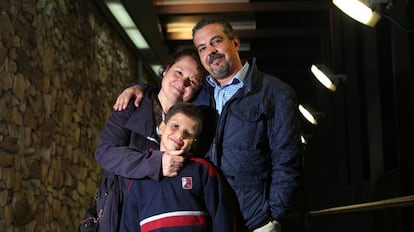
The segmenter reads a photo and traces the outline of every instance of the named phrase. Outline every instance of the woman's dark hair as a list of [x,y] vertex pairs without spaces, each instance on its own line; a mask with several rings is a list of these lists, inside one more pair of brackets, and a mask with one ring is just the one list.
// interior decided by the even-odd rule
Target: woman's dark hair
[[163,67],[160,73],[160,76],[162,76],[162,72],[166,70],[173,65],[182,58],[182,57],[187,56],[191,57],[196,63],[197,67],[197,70],[201,78],[205,78],[208,74],[207,72],[202,65],[200,61],[199,56],[196,49],[193,47],[186,47],[175,51],[169,55],[165,58],[163,63]]

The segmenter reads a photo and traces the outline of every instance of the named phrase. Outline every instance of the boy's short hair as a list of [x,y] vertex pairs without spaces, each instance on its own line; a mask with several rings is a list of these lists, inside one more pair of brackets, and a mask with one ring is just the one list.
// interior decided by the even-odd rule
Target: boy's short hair
[[164,122],[167,123],[172,116],[178,113],[181,113],[195,120],[197,124],[197,128],[195,136],[197,137],[200,133],[202,129],[203,123],[203,115],[201,110],[195,105],[191,103],[187,102],[181,102],[174,104],[168,111],[165,117]]

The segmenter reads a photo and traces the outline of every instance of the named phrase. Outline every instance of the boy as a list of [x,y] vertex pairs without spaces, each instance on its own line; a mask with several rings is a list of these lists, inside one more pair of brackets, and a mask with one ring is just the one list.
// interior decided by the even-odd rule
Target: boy
[[[121,224],[121,231],[165,231],[176,232],[197,231],[201,232],[208,231],[238,231],[236,217],[237,206],[235,202],[235,198],[231,193],[230,188],[212,165],[204,159],[191,157],[177,177],[165,177],[158,181],[151,179],[130,180],[128,196],[124,203]],[[159,127],[159,133],[161,138],[160,145],[160,151],[183,150],[187,156],[192,156],[188,153],[202,126],[202,115],[198,107],[189,103],[177,103],[169,109],[164,120]]]

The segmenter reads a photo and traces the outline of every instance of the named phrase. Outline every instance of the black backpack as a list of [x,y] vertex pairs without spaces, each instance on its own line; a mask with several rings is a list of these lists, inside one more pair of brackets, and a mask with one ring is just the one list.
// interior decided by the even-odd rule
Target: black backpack
[[[122,178],[118,176],[108,172],[104,172],[104,175],[100,184],[96,191],[94,203],[91,207],[87,209],[83,219],[81,219],[79,229],[80,232],[87,232],[110,231],[117,231],[119,228],[120,219],[122,211],[122,192],[120,184]],[[98,229],[101,227],[103,229]]]

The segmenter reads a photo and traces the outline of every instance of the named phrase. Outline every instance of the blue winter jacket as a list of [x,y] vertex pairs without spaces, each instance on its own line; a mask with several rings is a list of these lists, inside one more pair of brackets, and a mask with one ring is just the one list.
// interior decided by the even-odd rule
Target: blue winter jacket
[[[206,157],[221,169],[237,195],[246,226],[250,229],[257,228],[271,219],[275,219],[280,222],[286,215],[291,204],[294,193],[298,186],[299,169],[300,159],[299,155],[301,148],[298,120],[298,105],[295,93],[288,85],[275,77],[258,71],[255,65],[255,59],[248,60],[250,67],[244,81],[244,86],[226,103],[219,118],[214,140]],[[214,99],[208,96],[214,96],[214,88],[207,83],[194,103],[214,106]]]

